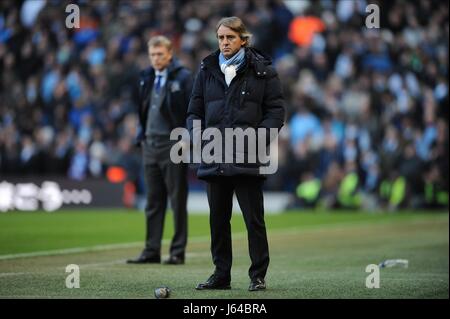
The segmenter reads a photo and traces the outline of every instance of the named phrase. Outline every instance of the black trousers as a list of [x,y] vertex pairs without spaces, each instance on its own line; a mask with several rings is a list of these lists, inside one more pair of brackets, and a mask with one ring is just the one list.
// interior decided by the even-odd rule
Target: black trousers
[[174,226],[174,234],[171,242],[170,251],[170,255],[184,258],[187,241],[187,195],[188,191],[187,170],[187,165],[182,163],[174,164],[170,159],[170,145],[162,147],[156,148],[149,145],[144,145],[144,164],[145,180],[147,188],[147,204],[145,209],[146,219],[146,243],[144,251],[145,256],[161,256],[161,245],[168,198],[173,212]]
[[266,274],[269,263],[269,253],[268,244],[264,219],[263,194],[262,189],[263,179],[259,177],[247,176],[234,176],[230,177],[215,177],[207,180],[207,192],[210,211],[211,251],[216,274],[221,277],[231,279],[232,253],[232,248],[231,227],[230,222],[232,214],[232,209],[233,193],[235,193],[240,207],[242,211],[248,234],[248,245],[251,262],[248,274],[252,280],[259,277],[264,278]]

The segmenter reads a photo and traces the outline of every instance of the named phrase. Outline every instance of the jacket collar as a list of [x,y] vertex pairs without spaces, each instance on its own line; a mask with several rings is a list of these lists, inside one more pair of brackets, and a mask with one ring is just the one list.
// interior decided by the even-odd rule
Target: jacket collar
[[204,58],[201,63],[201,69],[210,71],[225,87],[225,82],[223,73],[221,72],[219,64],[218,59],[220,52],[221,51],[217,50],[205,58]]

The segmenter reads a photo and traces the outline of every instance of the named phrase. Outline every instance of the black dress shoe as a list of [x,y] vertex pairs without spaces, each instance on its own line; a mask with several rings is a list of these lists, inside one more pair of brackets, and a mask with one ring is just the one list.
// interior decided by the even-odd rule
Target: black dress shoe
[[169,258],[163,261],[163,264],[170,265],[179,265],[184,264],[185,260],[184,261],[184,257],[174,256],[170,256]]
[[160,263],[161,261],[161,260],[160,256],[142,256],[142,255],[134,259],[129,259],[128,258],[127,263],[132,264],[137,264],[156,263]]
[[250,285],[248,289],[250,291],[254,291],[265,290],[266,288],[266,284],[264,279],[260,278],[252,279]]
[[230,279],[222,278],[216,275],[216,274],[212,274],[207,281],[203,283],[199,283],[196,287],[197,290],[218,289],[223,290],[231,289],[230,283]]

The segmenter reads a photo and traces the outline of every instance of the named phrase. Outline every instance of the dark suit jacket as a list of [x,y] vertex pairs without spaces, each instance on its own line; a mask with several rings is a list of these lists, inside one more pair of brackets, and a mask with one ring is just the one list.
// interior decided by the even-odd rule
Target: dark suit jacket
[[[181,65],[177,59],[174,58],[168,67],[168,76],[165,86],[166,94],[161,108],[161,112],[170,125],[171,129],[178,127],[186,127],[187,110],[192,87],[192,74],[188,69]],[[145,139],[145,130],[147,121],[149,102],[155,78],[155,70],[151,67],[140,72],[139,89],[139,103],[138,107],[139,121],[140,126],[138,131],[137,142],[138,144]]]

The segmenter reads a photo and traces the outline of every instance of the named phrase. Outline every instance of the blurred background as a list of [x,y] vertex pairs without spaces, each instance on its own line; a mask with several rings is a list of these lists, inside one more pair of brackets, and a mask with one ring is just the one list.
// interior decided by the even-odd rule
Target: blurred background
[[[217,48],[215,25],[222,16],[240,16],[253,34],[252,45],[272,56],[284,88],[287,111],[286,123],[280,134],[278,153],[278,172],[267,179],[265,187],[281,210],[303,208],[389,210],[404,208],[448,208],[448,58],[449,36],[448,1],[435,0],[408,1],[322,0],[318,1],[296,0],[116,1],[2,0],[0,4],[0,211],[44,209],[55,210],[64,205],[119,206],[143,208],[145,197],[140,149],[135,148],[138,71],[149,66],[146,43],[153,35],[164,34],[174,41],[176,54],[187,67],[196,73],[201,59]],[[66,5],[76,3],[80,9],[80,28],[66,28]],[[366,28],[366,6],[375,3],[380,7],[380,28]],[[203,192],[204,185],[196,179],[194,170],[190,170],[189,177],[192,194]]]

